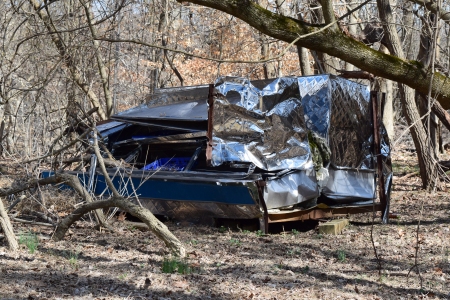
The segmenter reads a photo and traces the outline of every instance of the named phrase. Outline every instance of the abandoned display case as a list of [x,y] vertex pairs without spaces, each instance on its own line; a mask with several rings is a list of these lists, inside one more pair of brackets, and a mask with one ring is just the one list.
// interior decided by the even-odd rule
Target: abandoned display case
[[[365,86],[330,74],[304,77],[284,77],[271,80],[251,81],[245,78],[221,77],[212,85],[158,89],[144,105],[119,113],[97,127],[102,140],[114,157],[132,164],[133,168],[108,168],[109,174],[119,191],[157,214],[178,218],[212,217],[216,218],[259,219],[263,230],[267,230],[268,223],[329,217],[333,215],[380,211],[385,222],[388,218],[391,171],[389,142],[379,116],[379,97]],[[95,157],[93,157],[90,172],[77,174],[96,195],[108,195],[109,191],[102,174],[96,171]]]

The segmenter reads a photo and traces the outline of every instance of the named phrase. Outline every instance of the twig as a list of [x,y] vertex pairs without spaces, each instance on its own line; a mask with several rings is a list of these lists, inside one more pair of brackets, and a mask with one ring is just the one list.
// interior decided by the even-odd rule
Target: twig
[[295,39],[283,50],[281,54],[265,59],[254,61],[240,60],[236,60],[216,59],[211,57],[207,57],[188,52],[182,50],[169,48],[153,44],[146,43],[142,41],[138,40],[130,39],[116,39],[104,38],[96,37],[95,39],[109,42],[114,43],[132,43],[149,47],[160,49],[166,51],[170,51],[176,53],[184,54],[184,55],[201,59],[222,63],[240,63],[253,64],[269,62],[275,60],[279,59],[285,55],[290,49],[294,45],[301,39],[304,38],[309,37],[333,27],[340,21],[344,19],[367,4],[373,0],[367,0],[362,3],[339,18],[335,21],[328,24],[315,31],[299,36]]
[[407,179],[413,176],[418,175],[419,175],[419,171],[415,171],[415,172],[410,173],[403,176],[397,179],[400,180]]
[[41,160],[49,157],[52,156],[58,155],[58,154],[74,145],[80,141],[85,137],[91,132],[91,129],[89,127],[87,130],[76,139],[67,145],[59,149],[54,152],[41,156],[37,158],[32,159],[22,162],[20,162],[20,164],[24,164],[39,160]]
[[49,223],[37,222],[33,221],[25,220],[18,218],[13,218],[11,219],[17,222],[25,223],[29,224],[38,225],[42,226],[55,227],[55,225]]
[[8,213],[19,203],[24,199],[27,197],[24,195],[22,195],[16,199],[8,208],[7,211]]

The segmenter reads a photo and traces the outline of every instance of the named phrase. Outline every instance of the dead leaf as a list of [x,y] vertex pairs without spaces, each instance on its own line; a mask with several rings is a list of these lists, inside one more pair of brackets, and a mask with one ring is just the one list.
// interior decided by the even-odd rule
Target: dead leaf
[[441,268],[437,267],[435,267],[434,270],[434,272],[438,274],[442,274],[443,272]]
[[185,281],[177,281],[172,284],[174,287],[184,289],[188,287],[190,285]]
[[125,221],[126,217],[126,212],[120,212],[118,216],[117,215],[117,220],[121,222]]

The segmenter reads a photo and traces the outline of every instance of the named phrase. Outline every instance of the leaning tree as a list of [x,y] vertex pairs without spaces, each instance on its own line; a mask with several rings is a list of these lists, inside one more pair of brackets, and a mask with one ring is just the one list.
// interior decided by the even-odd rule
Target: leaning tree
[[[261,32],[269,36],[289,43],[293,43],[299,48],[305,48],[338,58],[376,76],[391,80],[400,84],[399,88],[404,113],[411,128],[411,132],[418,152],[420,170],[424,188],[432,188],[436,182],[437,164],[435,159],[430,153],[430,142],[424,127],[420,122],[420,116],[411,93],[412,89],[419,93],[428,97],[430,109],[448,125],[448,115],[443,109],[450,109],[450,77],[443,73],[435,70],[433,64],[425,65],[418,61],[407,60],[399,44],[396,30],[392,16],[392,5],[389,0],[381,0],[377,1],[380,18],[384,23],[384,33],[387,37],[390,54],[379,51],[365,44],[339,25],[340,21],[371,2],[366,0],[338,18],[333,8],[333,0],[321,0],[324,23],[320,24],[313,24],[284,15],[278,10],[260,7],[257,2],[246,0],[190,0],[189,2],[219,10],[236,17],[242,20]],[[429,1],[413,0],[425,8],[447,23],[450,14],[433,2]]]

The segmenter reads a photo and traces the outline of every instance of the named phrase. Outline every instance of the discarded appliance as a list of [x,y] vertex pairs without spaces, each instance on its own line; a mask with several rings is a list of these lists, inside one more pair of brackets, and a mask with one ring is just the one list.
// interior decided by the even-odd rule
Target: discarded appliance
[[[330,74],[304,77],[283,77],[271,80],[251,81],[245,78],[221,77],[212,85],[169,88],[157,90],[144,105],[119,113],[97,127],[103,142],[116,159],[122,159],[131,164],[133,168],[107,169],[118,190],[133,201],[138,201],[154,213],[175,217],[191,217],[206,216],[218,218],[250,219],[259,217],[262,228],[266,231],[269,223],[294,220],[321,218],[342,214],[381,211],[385,223],[388,217],[390,188],[392,178],[389,141],[380,119],[379,105],[380,97],[365,86]],[[110,195],[103,176],[93,160],[90,172],[76,174],[98,195]],[[380,197],[377,197],[377,184]]]

